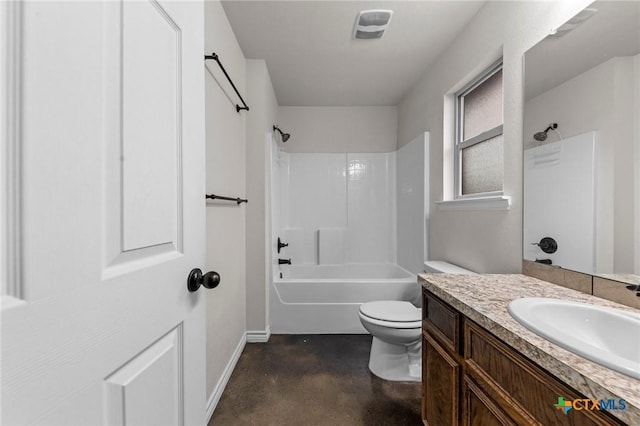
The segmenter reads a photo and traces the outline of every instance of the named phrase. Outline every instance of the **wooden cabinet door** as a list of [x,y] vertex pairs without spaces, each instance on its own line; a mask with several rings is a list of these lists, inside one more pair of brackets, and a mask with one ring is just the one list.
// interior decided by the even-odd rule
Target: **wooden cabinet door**
[[448,352],[428,334],[423,332],[423,380],[423,391],[422,414],[423,420],[427,425],[438,426],[459,425],[459,401],[460,365]]
[[484,393],[473,381],[469,376],[465,375],[462,384],[463,405],[462,414],[463,419],[461,423],[465,426],[510,426],[515,424],[496,404],[493,400]]

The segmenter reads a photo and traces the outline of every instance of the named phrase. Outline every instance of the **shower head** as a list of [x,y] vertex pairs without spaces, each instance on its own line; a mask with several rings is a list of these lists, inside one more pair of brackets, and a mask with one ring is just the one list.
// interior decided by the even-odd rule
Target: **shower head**
[[274,131],[278,131],[280,133],[282,142],[284,143],[285,142],[289,139],[291,135],[288,133],[284,133],[278,126],[274,125],[273,128]]
[[545,131],[541,132],[538,132],[534,134],[534,139],[538,141],[545,141],[547,138],[547,132]]
[[553,130],[557,129],[558,125],[557,123],[551,123],[544,131],[535,133],[534,135],[534,139],[538,141],[545,141],[547,138],[547,134],[549,130]]

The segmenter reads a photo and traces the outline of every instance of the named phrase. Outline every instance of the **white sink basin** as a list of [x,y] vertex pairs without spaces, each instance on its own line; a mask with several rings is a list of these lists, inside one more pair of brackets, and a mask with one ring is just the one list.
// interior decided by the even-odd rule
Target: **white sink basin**
[[640,379],[640,314],[588,304],[557,299],[532,297],[513,300],[508,306],[509,313],[521,324],[542,337],[580,356],[634,378]]

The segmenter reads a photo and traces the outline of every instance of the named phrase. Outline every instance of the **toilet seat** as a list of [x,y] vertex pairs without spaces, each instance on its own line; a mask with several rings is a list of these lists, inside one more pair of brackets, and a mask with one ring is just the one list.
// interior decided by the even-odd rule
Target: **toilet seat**
[[362,304],[359,309],[359,313],[362,318],[371,323],[380,326],[391,328],[405,329],[412,328],[421,328],[421,309],[416,307],[409,302],[403,301],[375,301]]

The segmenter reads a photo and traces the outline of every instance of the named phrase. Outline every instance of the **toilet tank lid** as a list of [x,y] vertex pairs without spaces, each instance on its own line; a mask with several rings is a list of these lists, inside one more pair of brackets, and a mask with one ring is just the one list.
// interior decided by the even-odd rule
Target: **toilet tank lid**
[[424,264],[425,272],[430,273],[436,273],[459,274],[476,274],[471,271],[452,264],[447,262],[441,261],[425,261]]
[[360,306],[360,310],[364,315],[378,320],[394,322],[413,322],[421,320],[421,310],[409,302],[405,301],[375,301],[364,303]]

